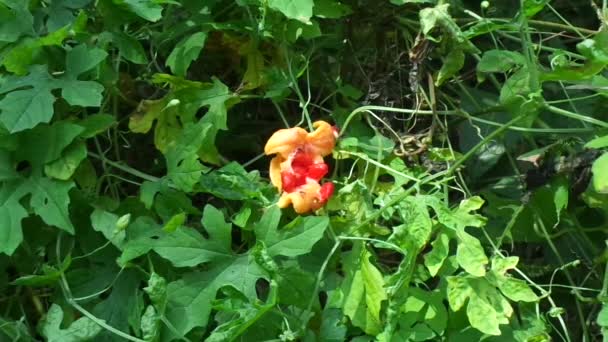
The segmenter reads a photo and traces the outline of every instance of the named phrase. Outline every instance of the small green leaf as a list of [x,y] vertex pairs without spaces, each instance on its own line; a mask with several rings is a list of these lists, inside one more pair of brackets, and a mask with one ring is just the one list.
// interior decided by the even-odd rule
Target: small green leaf
[[16,279],[11,283],[12,285],[23,286],[41,287],[55,284],[60,278],[63,273],[68,269],[72,260],[69,256],[64,259],[60,269],[51,266],[45,265],[42,266],[43,275],[30,275],[22,276]]
[[343,315],[340,309],[328,308],[327,306],[323,311],[323,315],[321,321],[321,325],[320,329],[319,336],[320,341],[329,342],[341,342],[346,341],[347,325],[342,321]]
[[492,270],[496,272],[497,274],[502,275],[504,276],[506,272],[510,270],[515,268],[519,261],[519,257],[515,256],[509,256],[511,257],[506,257],[504,258],[500,257],[496,257],[492,259]]
[[500,94],[500,103],[506,105],[515,102],[519,97],[523,96],[527,96],[530,91],[530,86],[529,88],[530,80],[529,81],[530,74],[526,68],[521,68],[507,79],[507,80],[502,86]]
[[471,326],[484,333],[491,335],[500,335],[499,322],[496,311],[491,305],[473,292],[472,291],[467,308],[467,316],[471,325]]
[[140,199],[147,209],[152,208],[156,194],[160,192],[162,187],[162,182],[154,182],[146,181],[141,184],[140,190]]
[[207,37],[207,32],[197,32],[181,40],[175,47],[168,57],[166,63],[166,65],[170,67],[173,73],[178,76],[185,76],[189,66],[193,61],[197,59],[201,51],[204,48]]
[[594,77],[601,73],[608,64],[608,30],[602,29],[592,38],[585,39],[577,44],[577,49],[586,59],[584,65],[568,65],[555,67],[554,70],[540,73],[540,79],[543,81],[579,81],[591,79],[593,85]]
[[568,207],[569,197],[569,185],[567,181],[563,180],[559,180],[552,186],[554,189],[553,200],[555,207],[557,220],[555,224],[555,228],[560,223],[561,216],[562,211]]
[[117,223],[119,219],[117,215],[110,213],[100,209],[95,209],[91,215],[91,223],[94,230],[102,233],[107,240],[112,242],[113,245],[120,249],[122,249],[126,235],[124,230],[117,229]]
[[33,35],[34,31],[33,27],[34,19],[28,8],[29,4],[25,2],[17,1],[3,1],[0,5],[0,42],[8,42],[6,43],[14,42],[23,35]]
[[[77,137],[84,131],[83,127],[64,121],[60,121],[51,125],[41,124],[31,130],[21,133],[19,137],[19,147],[16,152],[20,160],[27,160],[35,167],[50,163],[60,158],[65,149],[72,144]],[[34,141],[38,143],[31,143]]]
[[203,192],[209,193],[219,198],[230,200],[243,200],[256,198],[260,196],[260,192],[263,185],[260,179],[259,172],[254,171],[248,172],[239,164],[234,161],[222,167],[202,176],[200,180],[200,184]]
[[162,18],[162,7],[160,6],[158,1],[142,0],[112,0],[116,3],[121,4],[125,4],[128,9],[142,18],[149,21],[155,22]]
[[0,226],[4,228],[0,230],[0,252],[11,256],[13,253],[23,240],[23,235],[21,225],[21,220],[28,216],[28,213],[25,209],[19,202],[21,194],[20,191],[19,183],[15,182],[0,182]]
[[505,296],[510,299],[514,301],[529,302],[537,302],[539,299],[537,295],[533,292],[525,281],[509,277],[505,277],[503,280],[499,279],[498,283],[498,287]]
[[440,291],[426,291],[412,286],[408,291],[408,295],[401,309],[399,324],[399,329],[396,333],[399,337],[399,341],[418,341],[437,340],[446,328],[448,319],[448,313],[443,303],[444,297]]
[[465,55],[462,49],[455,48],[451,51],[448,54],[444,59],[440,70],[437,77],[436,84],[438,86],[442,85],[446,81],[451,78],[455,75],[461,70],[464,65],[465,59]]
[[317,17],[329,19],[338,19],[351,14],[352,10],[349,6],[344,4],[339,1],[335,0],[315,0],[314,3],[313,14]]
[[60,46],[64,40],[68,37],[68,28],[60,28],[56,31],[50,33],[46,36],[34,39],[30,38],[23,39],[15,46],[11,49],[8,50],[0,61],[0,65],[4,65],[7,70],[17,75],[24,75],[27,73],[28,69],[43,52],[43,47],[48,46]]
[[604,303],[602,306],[602,308],[598,314],[597,319],[597,324],[604,328],[607,328],[608,326],[608,304]]
[[153,272],[148,280],[148,285],[143,289],[148,295],[155,308],[161,313],[164,312],[167,301],[167,283],[165,279],[157,273]]
[[452,48],[462,50],[466,52],[478,52],[478,50],[467,38],[463,33],[458,25],[450,15],[449,12],[449,8],[450,4],[439,4],[434,7],[429,7],[422,9],[419,13],[420,24],[422,33],[429,39],[433,41],[439,41],[444,39],[437,39],[430,34],[434,28],[439,27],[445,31],[445,35],[455,43]]
[[64,314],[62,309],[58,304],[53,304],[49,309],[46,316],[42,321],[41,334],[50,342],[85,342],[93,339],[102,331],[102,327],[87,317],[82,317],[75,321],[66,329],[61,329]]
[[53,115],[53,106],[55,98],[48,88],[35,88],[31,89],[14,91],[5,96],[0,102],[0,120],[9,131],[13,133],[21,131],[35,127],[38,123],[46,123],[50,121]]
[[81,140],[68,146],[62,153],[60,158],[50,163],[45,165],[44,170],[46,175],[52,178],[62,180],[66,180],[70,179],[80,164],[87,156],[87,150],[86,146]]
[[189,192],[193,190],[194,185],[198,183],[202,173],[209,170],[208,168],[203,166],[199,159],[198,152],[212,129],[211,125],[202,121],[196,124],[192,124],[185,127],[181,136],[174,142],[169,145],[165,154],[167,161],[167,175],[172,182],[182,191]]
[[88,107],[99,107],[103,98],[103,94],[104,87],[99,83],[92,81],[81,81],[74,79],[65,79],[62,83],[62,96],[70,105]]
[[297,20],[310,25],[310,19],[313,14],[313,7],[314,5],[313,0],[269,0],[268,3],[269,7],[282,13],[288,18]]
[[430,239],[432,228],[432,222],[427,209],[423,202],[417,201],[415,197],[403,202],[399,211],[405,223],[394,227],[391,236],[389,236],[388,241],[399,246],[404,250],[409,251],[419,251],[427,244]]
[[94,115],[88,116],[84,119],[78,122],[78,126],[84,127],[84,131],[79,135],[86,139],[91,138],[106,131],[111,127],[117,124],[115,117],[111,115],[107,114],[96,114]]
[[439,234],[436,239],[432,243],[432,250],[428,253],[424,255],[424,263],[430,272],[431,276],[435,276],[443,264],[448,255],[449,251],[449,237],[445,234]]
[[162,228],[164,232],[170,233],[174,232],[181,226],[185,223],[187,217],[185,213],[180,213],[178,214],[173,216]]
[[89,48],[84,44],[80,44],[68,51],[66,57],[66,73],[68,77],[75,78],[81,74],[94,68],[107,57],[107,52],[99,48]]
[[608,147],[608,135],[600,137],[599,137],[592,140],[586,143],[584,147],[586,148],[599,149],[603,148]]
[[459,311],[464,305],[467,299],[472,295],[473,291],[472,287],[468,284],[467,278],[459,276],[448,276],[447,279],[447,296],[448,302],[453,311]]
[[423,4],[427,3],[434,4],[436,3],[436,0],[390,0],[391,3],[398,6],[411,3],[416,4],[420,3]]
[[524,0],[523,3],[523,11],[526,17],[530,18],[532,17],[543,9],[550,1],[548,0]]
[[131,62],[137,64],[146,64],[148,61],[146,54],[140,42],[136,39],[125,32],[121,31],[111,32],[111,39],[113,43],[118,49],[122,57]]
[[69,192],[74,186],[73,182],[53,180],[46,178],[36,177],[29,178],[26,186],[28,190],[32,195],[30,203],[35,213],[41,217],[47,224],[55,226],[62,229],[71,234],[74,234],[74,227],[70,219],[68,208],[70,201]]
[[485,266],[487,265],[488,261],[487,257],[479,240],[463,231],[457,232],[458,240],[457,252],[456,254],[457,260],[460,266],[471,275],[482,277],[486,274]]
[[593,162],[592,169],[593,176],[592,183],[593,187],[596,192],[604,194],[608,193],[608,153],[605,153]]
[[142,332],[142,336],[145,341],[154,341],[158,340],[160,333],[161,322],[160,317],[157,313],[153,305],[148,305],[145,310],[141,318],[140,327]]
[[483,55],[477,66],[477,71],[484,73],[504,73],[509,71],[516,67],[525,65],[526,61],[524,56],[521,53],[507,50],[487,50]]

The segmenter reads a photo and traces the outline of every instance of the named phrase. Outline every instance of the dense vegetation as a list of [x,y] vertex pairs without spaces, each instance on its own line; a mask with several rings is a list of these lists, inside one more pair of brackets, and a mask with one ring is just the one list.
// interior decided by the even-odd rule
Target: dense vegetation
[[[469,341],[600,341],[608,330],[608,282],[606,236],[608,229],[608,1],[343,0],[0,0],[0,341]],[[325,158],[330,170],[323,181],[335,184],[335,192],[323,208],[303,215],[277,205],[280,194],[269,180],[270,157],[264,155],[265,142],[278,129],[299,126],[309,131],[318,119],[337,126],[340,134],[331,154]]]

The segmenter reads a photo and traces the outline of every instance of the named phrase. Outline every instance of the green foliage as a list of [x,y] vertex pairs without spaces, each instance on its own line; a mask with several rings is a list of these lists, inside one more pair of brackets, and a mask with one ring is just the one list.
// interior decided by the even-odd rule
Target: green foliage
[[47,315],[42,323],[41,334],[45,337],[47,341],[65,341],[74,342],[91,340],[97,336],[102,331],[101,327],[86,317],[81,318],[75,321],[66,329],[61,329],[60,325],[61,325],[64,315],[62,308],[54,303],[49,309]]
[[[36,1],[0,0],[0,341],[386,341],[593,341],[608,337],[608,293],[605,234],[608,221],[608,118],[606,114],[608,38],[605,9],[589,2],[572,6],[566,1],[525,0],[517,3],[419,0],[362,1],[314,0],[210,0],[70,0]],[[276,205],[280,195],[270,181],[268,156],[263,156],[265,141],[278,129],[299,126],[309,130],[316,120],[327,120],[340,131],[333,153],[324,157],[331,170],[321,182],[334,182],[336,192],[320,210],[302,215]]]

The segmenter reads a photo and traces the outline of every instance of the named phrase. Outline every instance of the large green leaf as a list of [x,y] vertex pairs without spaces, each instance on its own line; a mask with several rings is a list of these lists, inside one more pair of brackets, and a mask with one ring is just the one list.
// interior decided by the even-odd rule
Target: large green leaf
[[469,298],[469,302],[467,306],[467,316],[472,327],[477,329],[484,333],[491,335],[500,335],[499,323],[496,311],[490,304],[474,293],[473,292]]
[[47,224],[55,226],[64,230],[72,234],[74,233],[74,227],[69,216],[68,206],[70,202],[69,192],[74,186],[73,182],[53,180],[48,178],[38,177],[31,177],[26,184],[28,192],[32,193],[31,205],[35,213],[39,215]]
[[169,145],[165,154],[167,161],[167,177],[181,190],[187,192],[192,191],[194,186],[199,180],[203,172],[209,169],[203,166],[199,159],[198,152],[204,144],[213,129],[211,125],[201,120],[196,124],[192,124],[185,127],[182,134],[178,139]]
[[585,39],[581,42],[577,44],[577,50],[587,59],[583,65],[571,65],[559,66],[550,71],[544,72],[540,74],[541,81],[575,81],[588,80],[601,73],[608,64],[608,32],[605,28],[600,31],[592,38]]
[[47,314],[42,323],[41,334],[46,337],[46,340],[50,342],[83,342],[92,340],[102,331],[102,327],[87,317],[82,317],[75,321],[66,329],[61,328],[64,314],[62,309],[58,304],[53,304],[48,311]]
[[23,206],[19,202],[21,194],[17,183],[13,182],[0,182],[0,225],[3,229],[0,229],[0,253],[11,255],[21,243],[23,239],[21,224],[22,219],[29,215]]
[[429,292],[418,288],[409,288],[407,298],[400,309],[399,320],[399,327],[396,332],[394,338],[405,341],[427,341],[442,335],[447,326],[447,311],[443,303],[443,295],[438,291]]
[[92,69],[104,60],[108,55],[106,51],[98,48],[90,48],[83,44],[80,44],[68,51],[66,55],[66,73],[68,77],[75,78],[79,76],[79,75]]
[[380,315],[380,311],[383,301],[387,299],[387,295],[384,286],[384,280],[380,271],[371,263],[369,259],[371,255],[366,249],[361,249],[360,253],[355,250],[353,252],[359,255],[351,255],[351,260],[347,263],[349,272],[348,277],[343,286],[344,297],[343,311],[351,320],[353,325],[362,329],[368,334],[375,335],[379,333],[382,329],[382,321]]
[[273,206],[267,210],[261,219],[256,225],[254,229],[258,240],[264,243],[270,256],[276,256],[280,255],[292,257],[302,255],[310,252],[315,243],[321,239],[326,228],[329,222],[328,218],[321,216],[317,217],[311,216],[303,218],[299,217],[285,227],[279,230],[278,227],[281,214],[279,207]]
[[239,164],[234,161],[222,167],[202,176],[200,182],[201,190],[222,199],[231,200],[245,200],[260,197],[263,184],[260,179],[259,172],[256,171],[248,172]]
[[514,301],[531,302],[535,302],[539,300],[538,296],[533,292],[525,281],[508,277],[503,278],[498,281],[498,287],[505,296]]
[[33,23],[34,25],[34,19],[28,8],[28,4],[26,2],[16,1],[4,1],[0,3],[0,42],[14,42],[23,35],[34,35]]
[[22,131],[34,127],[40,123],[45,123],[50,121],[53,115],[53,106],[55,98],[48,87],[40,86],[30,89],[14,91],[5,96],[0,102],[0,120],[11,133]]
[[26,160],[36,167],[52,162],[59,159],[66,148],[84,131],[83,127],[64,121],[60,121],[51,125],[42,124],[19,135],[19,146],[16,152],[17,161]]
[[427,244],[430,238],[432,223],[429,213],[423,201],[419,201],[414,197],[402,202],[399,212],[402,218],[403,224],[394,227],[393,232],[387,241],[394,243],[409,253],[416,253]]
[[166,316],[179,333],[185,334],[195,327],[203,327],[207,325],[210,313],[212,308],[210,304],[216,297],[218,289],[225,286],[229,286],[239,291],[252,302],[257,299],[255,286],[258,279],[266,277],[265,273],[255,262],[251,254],[239,255],[228,260],[216,263],[207,271],[188,274],[169,284],[167,290],[169,295],[167,307]]
[[210,238],[204,238],[202,234],[192,228],[182,226],[171,232],[167,232],[149,218],[138,218],[127,230],[127,241],[123,248],[123,252],[118,261],[123,264],[152,250],[173,263],[177,267],[190,267],[211,261],[218,262],[229,260],[233,258],[233,253],[231,249],[231,224],[225,222],[223,214],[211,205],[206,205],[203,214],[202,222]]
[[488,263],[488,259],[482,246],[479,240],[468,234],[463,230],[458,232],[458,243],[456,256],[459,265],[470,274],[477,276],[484,276],[486,272],[485,268]]
[[519,67],[525,65],[525,58],[521,53],[507,50],[487,50],[483,55],[477,66],[477,71],[485,73],[505,73],[516,67]]
[[81,141],[78,141],[68,146],[59,158],[46,165],[44,169],[46,175],[53,178],[61,180],[66,180],[70,179],[80,164],[87,156],[87,149],[85,143]]
[[62,95],[69,104],[84,106],[99,106],[102,98],[103,85],[93,81],[81,81],[77,79],[78,76],[101,62],[107,54],[103,51],[95,48],[89,50],[84,44],[69,51],[66,63],[69,71],[61,79],[55,79],[48,74],[47,65],[35,65],[30,67],[28,76],[12,76],[6,79],[0,86],[0,95],[7,93],[0,102],[0,122],[12,133],[32,128],[41,123],[48,123],[53,116],[54,112],[53,106],[56,99],[51,91],[62,87]]
[[12,180],[18,178],[18,174],[16,171],[12,161],[11,154],[5,151],[0,150],[0,182]]
[[[106,321],[106,323],[117,329],[126,333],[130,332],[130,325],[129,318],[134,315],[137,316],[141,315],[142,305],[141,300],[142,292],[139,287],[140,279],[139,274],[132,270],[123,273],[116,281],[108,298],[95,306],[92,313],[97,317]],[[106,342],[111,342],[116,340],[116,335],[110,331],[104,330],[95,339],[95,341]]]

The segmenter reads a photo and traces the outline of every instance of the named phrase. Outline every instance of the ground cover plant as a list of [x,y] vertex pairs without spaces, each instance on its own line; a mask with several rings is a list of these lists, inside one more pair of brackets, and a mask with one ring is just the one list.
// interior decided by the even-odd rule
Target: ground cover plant
[[608,282],[606,236],[608,229],[608,6],[606,1],[528,0],[513,1],[363,0],[0,0],[0,341],[601,341],[608,335]]

